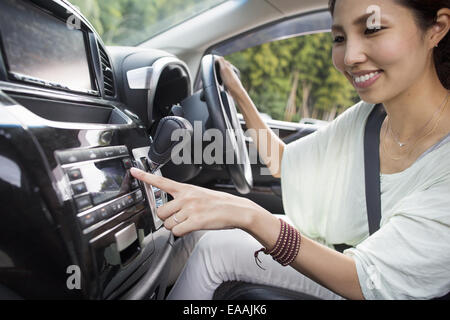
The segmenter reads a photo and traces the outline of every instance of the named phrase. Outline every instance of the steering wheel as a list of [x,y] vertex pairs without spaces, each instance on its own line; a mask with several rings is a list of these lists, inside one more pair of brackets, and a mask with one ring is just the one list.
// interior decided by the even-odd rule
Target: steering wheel
[[240,124],[238,119],[236,107],[233,99],[224,86],[220,76],[219,64],[215,55],[206,55],[202,58],[201,65],[201,74],[203,85],[203,91],[209,114],[213,127],[219,130],[224,138],[223,144],[224,148],[224,164],[238,192],[242,194],[246,194],[250,192],[253,185],[253,179],[248,152],[245,142],[245,138]]

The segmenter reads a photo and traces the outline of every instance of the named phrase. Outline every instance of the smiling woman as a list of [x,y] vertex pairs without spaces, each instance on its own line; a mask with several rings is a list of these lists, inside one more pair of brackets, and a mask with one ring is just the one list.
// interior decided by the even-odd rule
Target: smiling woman
[[189,19],[226,1],[227,0],[153,0],[149,1],[139,0],[110,0],[106,1],[96,0],[70,0],[71,3],[79,8],[82,13],[88,18],[107,45],[136,45],[173,26]]

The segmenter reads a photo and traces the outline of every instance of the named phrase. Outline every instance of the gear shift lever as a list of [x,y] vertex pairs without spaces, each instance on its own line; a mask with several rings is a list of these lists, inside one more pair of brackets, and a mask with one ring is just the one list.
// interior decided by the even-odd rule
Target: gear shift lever
[[[168,116],[161,119],[159,123],[152,143],[148,153],[150,170],[152,174],[159,169],[170,160],[172,150],[176,145],[180,144],[184,145],[191,142],[190,141],[193,131],[192,126],[188,120],[177,116]],[[172,133],[177,129],[185,131],[185,134],[189,136],[188,140],[184,134],[181,141],[171,141]]]

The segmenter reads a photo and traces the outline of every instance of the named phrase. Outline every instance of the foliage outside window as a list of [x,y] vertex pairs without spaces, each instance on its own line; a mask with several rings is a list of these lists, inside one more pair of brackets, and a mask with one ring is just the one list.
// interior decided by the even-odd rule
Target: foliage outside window
[[331,58],[332,42],[331,33],[319,33],[267,43],[228,55],[226,58],[240,70],[243,84],[260,111],[269,115],[274,119],[297,122],[302,119],[311,118],[331,121],[339,114],[359,100],[357,93],[347,79],[335,69]]

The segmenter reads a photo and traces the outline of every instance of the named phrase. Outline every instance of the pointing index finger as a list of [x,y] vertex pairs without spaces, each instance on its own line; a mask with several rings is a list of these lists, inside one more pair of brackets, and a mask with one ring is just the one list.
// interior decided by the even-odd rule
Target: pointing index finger
[[151,174],[136,168],[131,168],[130,171],[131,175],[137,179],[151,185],[156,187],[174,196],[179,189],[181,184],[177,182],[164,177],[153,174]]

